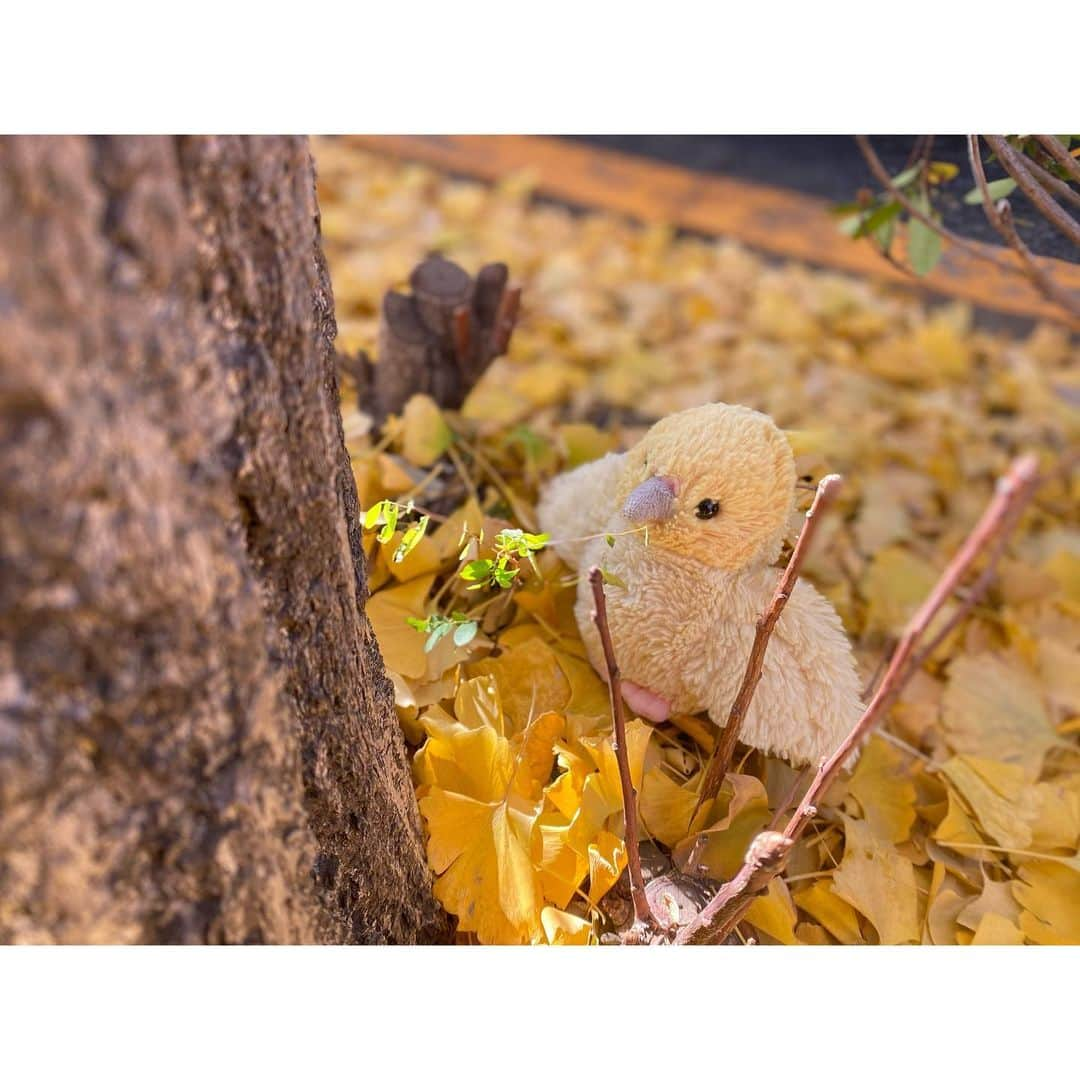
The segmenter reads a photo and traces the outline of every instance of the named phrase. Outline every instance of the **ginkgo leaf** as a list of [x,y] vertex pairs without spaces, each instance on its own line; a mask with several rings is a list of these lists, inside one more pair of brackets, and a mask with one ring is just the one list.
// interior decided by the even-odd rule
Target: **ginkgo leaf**
[[795,933],[797,915],[786,885],[780,878],[773,878],[765,894],[754,899],[746,910],[744,920],[761,932],[767,934],[782,944],[792,945],[798,943]]
[[1080,552],[1062,547],[1056,550],[1044,563],[1042,569],[1056,580],[1062,590],[1064,597],[1072,603],[1080,605]]
[[1032,838],[1031,823],[1036,814],[1033,798],[1024,781],[1024,771],[1020,766],[959,755],[947,762],[940,770],[971,810],[983,831],[1000,846],[1024,849],[1030,845]]
[[481,675],[462,682],[455,697],[454,710],[456,718],[466,726],[472,728],[488,727],[500,735],[509,735],[513,730],[506,721],[497,683],[491,675]]
[[878,736],[870,740],[863,750],[848,787],[862,808],[864,820],[888,843],[899,843],[906,840],[916,819],[915,805],[916,789],[911,777],[913,772],[912,759],[898,748]]
[[867,823],[844,816],[845,850],[843,859],[833,878],[835,894],[850,903],[876,928],[881,944],[901,944],[919,941],[920,932],[917,889],[913,865],[898,853],[894,847],[881,841]]
[[847,945],[864,943],[856,910],[846,901],[837,896],[829,880],[822,879],[794,894],[793,898],[795,905],[816,920],[840,943]]
[[408,617],[423,617],[425,602],[435,576],[428,572],[399,586],[381,589],[368,599],[366,612],[374,630],[382,657],[390,669],[409,678],[419,678],[427,672],[428,663],[424,648],[424,637],[407,624]]
[[995,881],[988,878],[985,881],[982,893],[963,908],[957,916],[957,923],[976,932],[984,916],[993,914],[1014,925],[1018,924],[1021,908],[1013,894],[1012,882],[1006,881]]
[[976,930],[971,945],[1022,945],[1025,939],[1024,934],[1017,926],[997,913],[987,912],[982,918]]
[[412,545],[403,558],[397,560],[407,533],[403,532],[379,549],[379,558],[386,560],[390,575],[400,582],[406,582],[420,576],[438,571],[443,561],[437,546],[430,536],[422,536]]
[[1039,637],[1037,645],[1037,661],[1041,685],[1051,702],[1072,713],[1080,713],[1080,653],[1065,643],[1049,637]]
[[1034,806],[1034,816],[1031,822],[1033,846],[1045,850],[1066,849],[1074,852],[1080,843],[1080,778],[1073,776],[1064,781],[1057,779],[1035,785],[1030,789]]
[[565,908],[582,884],[589,870],[588,857],[575,849],[569,841],[569,823],[564,817],[556,823],[545,815],[539,820],[538,829],[541,839],[541,853],[539,863],[539,877],[545,898],[560,908]]
[[642,820],[651,835],[669,847],[673,847],[686,837],[691,819],[697,803],[697,783],[691,787],[673,780],[662,767],[656,766],[645,775],[638,805]]
[[958,753],[990,758],[1020,766],[1028,780],[1037,778],[1047,750],[1058,741],[1043,704],[1038,683],[1018,665],[1008,663],[997,655],[984,653],[976,656],[961,656],[949,666],[949,681],[943,697],[941,720],[949,745]]
[[579,917],[553,907],[545,907],[541,913],[541,920],[547,945],[582,945],[595,944],[597,939],[590,922]]
[[469,728],[452,719],[445,723],[434,710],[428,709],[420,720],[429,737],[414,759],[414,772],[421,783],[453,791],[483,801],[502,800],[516,768],[515,754],[508,740],[488,727]]
[[947,794],[948,811],[933,833],[934,839],[941,844],[951,846],[955,845],[969,857],[976,857],[979,849],[986,845],[986,839],[978,830],[972,820],[971,815],[960,796],[950,789]]
[[561,424],[557,430],[565,453],[567,468],[573,468],[601,457],[616,447],[611,433],[603,431],[590,424],[582,423]]
[[[602,831],[622,832],[624,826],[621,782],[612,736],[590,736],[580,741],[597,769],[584,779],[580,808],[575,816],[571,832],[579,850],[585,850]],[[652,734],[652,728],[640,720],[627,723],[627,754],[632,782],[636,789],[640,789],[645,760]]]
[[948,883],[942,886],[929,902],[926,917],[926,926],[929,942],[934,945],[954,945],[958,943],[957,935],[958,917],[960,913],[970,901],[970,895],[960,891],[955,882],[951,878]]
[[569,703],[571,691],[554,651],[542,639],[534,638],[503,651],[498,657],[479,661],[469,666],[470,673],[476,675],[490,675],[495,679],[505,713],[515,729],[523,729],[532,717],[551,711],[562,712]]
[[458,917],[459,930],[475,932],[482,944],[526,943],[536,939],[540,931],[539,917],[543,902],[542,891],[530,857],[528,843],[523,841],[521,822],[513,821],[506,803],[483,803],[452,792],[434,789],[419,802],[429,831],[428,856],[436,877],[434,893],[447,910]]
[[517,763],[512,782],[512,788],[525,799],[534,802],[542,798],[545,785],[549,782],[555,758],[554,744],[564,730],[565,723],[563,717],[555,712],[545,712],[528,724],[515,741]]
[[1037,943],[1062,945],[1080,944],[1080,870],[1049,861],[1033,860],[1019,867],[1019,881],[1013,882],[1013,894],[1025,910],[1020,915],[1020,927],[1028,938]]
[[905,505],[897,496],[896,484],[889,475],[883,474],[879,476],[867,478],[862,487],[862,499],[854,530],[860,548],[870,555],[890,544],[909,539],[911,535],[911,520]]
[[617,882],[627,864],[625,841],[609,831],[604,830],[599,833],[594,841],[588,845],[587,851],[590,886],[588,896],[591,903],[595,905]]

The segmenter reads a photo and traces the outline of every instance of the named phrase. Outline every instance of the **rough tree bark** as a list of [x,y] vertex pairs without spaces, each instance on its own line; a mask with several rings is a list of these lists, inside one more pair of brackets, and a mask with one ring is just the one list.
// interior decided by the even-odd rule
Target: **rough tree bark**
[[363,606],[367,594],[354,488],[336,406],[333,299],[320,246],[312,164],[306,140],[285,138],[0,138],[0,940],[73,942],[404,942],[445,940],[448,922],[432,897],[420,826],[387,680]]

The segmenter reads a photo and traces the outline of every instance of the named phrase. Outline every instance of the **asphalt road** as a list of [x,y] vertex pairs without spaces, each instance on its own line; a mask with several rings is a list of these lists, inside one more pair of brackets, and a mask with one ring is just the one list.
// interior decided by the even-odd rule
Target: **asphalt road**
[[[652,158],[706,173],[718,173],[815,195],[836,203],[849,202],[860,187],[877,188],[873,178],[851,136],[794,135],[790,136],[660,135],[591,135],[573,137],[590,143]],[[961,199],[972,186],[964,136],[936,136],[932,158],[957,164],[961,174],[945,188],[940,204],[945,224],[960,234],[996,245],[1001,241],[987,221],[980,206],[966,206]],[[1076,263],[1080,261],[1080,251],[1041,217],[1019,192],[1010,198],[1020,233],[1034,251]],[[874,147],[893,176],[903,168],[916,136],[884,135],[873,137]],[[1003,174],[993,164],[987,168],[988,180]]]

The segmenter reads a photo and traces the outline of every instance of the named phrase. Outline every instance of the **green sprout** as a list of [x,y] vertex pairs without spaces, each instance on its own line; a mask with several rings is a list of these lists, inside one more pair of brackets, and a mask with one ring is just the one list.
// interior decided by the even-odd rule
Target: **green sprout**
[[494,538],[494,559],[472,559],[460,570],[460,578],[471,583],[467,589],[474,590],[489,587],[509,589],[520,572],[520,567],[516,564],[522,559],[527,560],[536,574],[541,576],[535,558],[535,553],[541,550],[550,538],[548,534],[535,534],[512,528],[501,530]]
[[[394,537],[400,516],[414,513],[413,503],[402,504],[389,500],[383,500],[370,507],[365,513],[363,519],[363,528],[369,531],[379,526],[376,540],[381,544],[386,544]],[[406,529],[399,545],[392,558],[393,563],[400,563],[413,551],[425,534],[430,520],[428,515],[424,514]]]
[[455,646],[463,647],[472,641],[478,631],[478,622],[459,611],[455,611],[449,617],[434,613],[423,619],[408,617],[406,621],[412,628],[429,635],[424,647],[424,653],[431,652],[440,639],[453,631],[452,639]]

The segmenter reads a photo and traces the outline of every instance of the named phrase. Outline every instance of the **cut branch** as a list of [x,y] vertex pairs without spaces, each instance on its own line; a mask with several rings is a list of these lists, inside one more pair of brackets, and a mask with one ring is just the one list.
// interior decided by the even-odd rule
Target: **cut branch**
[[[799,839],[817,812],[818,803],[839,774],[849,755],[883,716],[888,706],[915,670],[911,662],[918,641],[969,570],[976,558],[1016,524],[1024,506],[1029,502],[1039,482],[1036,459],[1029,454],[1016,460],[1001,481],[986,511],[907,626],[878,689],[856,724],[830,758],[823,762],[781,836],[792,844]],[[701,944],[721,942],[728,937],[754,897],[765,890],[782,867],[784,854],[771,839],[765,849],[776,856],[765,860],[754,842],[739,873],[722,887],[710,903],[676,935],[675,944]]]
[[625,839],[631,895],[637,922],[641,928],[648,928],[653,922],[641,867],[638,838],[636,793],[633,786],[626,743],[626,726],[620,675],[615,656],[607,618],[602,571],[594,565],[588,573],[594,599],[593,621],[597,628],[601,641],[606,665],[615,739],[615,749],[621,784],[625,823]]
[[775,627],[795,585],[821,516],[834,501],[842,485],[839,475],[831,474],[821,480],[788,564],[779,580],[769,605],[757,621],[754,638],[742,681],[729,712],[727,721],[706,769],[695,812],[707,801],[717,795],[730,768],[741,727],[762,674],[766,651]]
[[486,264],[473,280],[459,265],[436,254],[425,259],[410,274],[410,294],[389,291],[385,296],[380,314],[378,360],[374,363],[364,352],[355,358],[339,356],[339,365],[356,381],[360,407],[380,425],[390,413],[398,413],[414,393],[428,393],[442,408],[459,409],[466,397],[494,359],[506,352],[518,315],[521,289],[508,284],[508,269],[503,263]]

